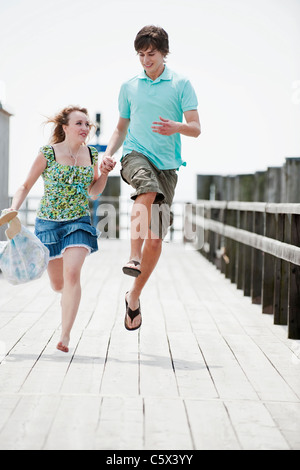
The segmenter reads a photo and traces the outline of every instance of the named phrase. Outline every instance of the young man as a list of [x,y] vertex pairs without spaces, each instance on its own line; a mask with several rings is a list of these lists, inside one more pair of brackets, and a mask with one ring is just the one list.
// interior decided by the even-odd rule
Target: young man
[[[135,330],[141,326],[142,319],[139,299],[143,288],[151,275],[160,257],[163,239],[170,224],[170,210],[177,181],[177,170],[184,163],[181,158],[181,141],[180,134],[197,138],[201,133],[197,105],[197,97],[189,80],[168,69],[165,64],[165,59],[169,51],[168,35],[161,27],[145,26],[136,36],[134,46],[138,54],[143,70],[141,74],[124,83],[121,88],[119,96],[119,121],[103,156],[109,160],[124,142],[121,164],[121,177],[136,190],[131,196],[134,201],[131,218],[131,249],[130,260],[123,268],[123,273],[136,277],[131,290],[126,293],[125,300],[126,305],[125,326],[128,330]],[[184,114],[185,123],[181,122]]]

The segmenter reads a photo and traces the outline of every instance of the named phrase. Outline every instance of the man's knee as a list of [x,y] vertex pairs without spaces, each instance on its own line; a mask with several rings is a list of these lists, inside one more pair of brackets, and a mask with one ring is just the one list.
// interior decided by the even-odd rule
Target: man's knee
[[153,204],[156,198],[157,194],[157,192],[146,192],[148,193],[143,193],[137,196],[138,197],[134,200],[138,203],[147,205],[152,204]]
[[160,251],[162,246],[162,239],[160,238],[150,230],[149,231],[149,236],[146,242],[147,242],[148,248],[149,248],[153,251]]

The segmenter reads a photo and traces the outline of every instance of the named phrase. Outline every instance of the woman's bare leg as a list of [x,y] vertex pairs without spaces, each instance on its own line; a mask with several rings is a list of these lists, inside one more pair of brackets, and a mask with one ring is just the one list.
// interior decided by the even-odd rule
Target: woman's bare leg
[[81,297],[81,285],[80,281],[81,271],[84,261],[88,252],[86,248],[80,247],[71,247],[66,249],[63,255],[63,271],[64,287],[63,287],[61,303],[62,309],[62,328],[60,341],[57,348],[67,352],[68,350],[68,346],[70,339],[70,333],[78,311]]
[[64,352],[68,352],[68,346],[70,338],[70,333],[78,311],[81,295],[81,289],[80,278],[82,265],[88,252],[86,248],[80,247],[70,247],[65,250],[62,258],[51,260],[48,266],[48,273],[53,290],[62,294],[61,302],[62,312],[62,329],[60,341],[56,347]]
[[59,259],[50,260],[48,266],[47,270],[51,285],[52,288],[55,292],[62,293],[63,288],[64,284],[63,275],[63,258],[57,258]]

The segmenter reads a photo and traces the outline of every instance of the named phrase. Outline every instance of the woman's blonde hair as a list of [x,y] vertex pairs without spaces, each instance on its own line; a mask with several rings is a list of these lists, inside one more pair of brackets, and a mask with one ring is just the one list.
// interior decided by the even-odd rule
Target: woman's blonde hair
[[90,124],[90,129],[96,126],[90,121],[87,109],[79,106],[68,106],[59,112],[51,118],[47,118],[46,124],[51,122],[54,126],[50,139],[50,144],[54,144],[59,143],[65,140],[65,133],[63,129],[63,125],[68,125],[69,121],[69,117],[72,112],[77,111],[84,113],[88,117]]

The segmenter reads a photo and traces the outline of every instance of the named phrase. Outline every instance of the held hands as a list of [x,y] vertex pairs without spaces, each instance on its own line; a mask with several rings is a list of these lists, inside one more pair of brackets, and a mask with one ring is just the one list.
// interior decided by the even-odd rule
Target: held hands
[[160,121],[152,123],[152,131],[159,134],[169,136],[175,133],[179,132],[179,123],[171,120],[165,119],[160,116],[160,118],[159,116]]
[[106,174],[106,175],[111,171],[113,170],[116,164],[116,162],[114,158],[110,156],[104,156],[100,164],[100,170],[101,174]]

